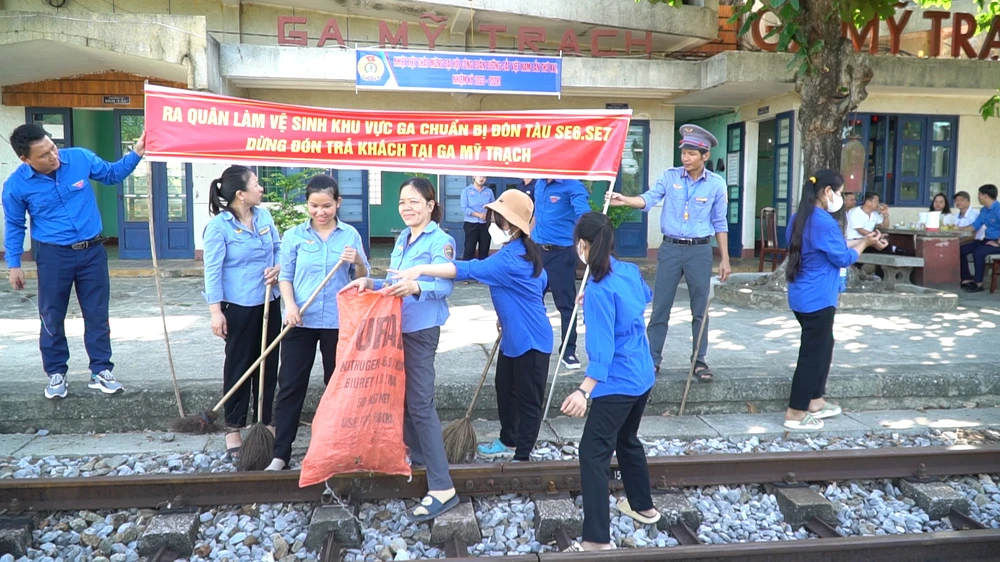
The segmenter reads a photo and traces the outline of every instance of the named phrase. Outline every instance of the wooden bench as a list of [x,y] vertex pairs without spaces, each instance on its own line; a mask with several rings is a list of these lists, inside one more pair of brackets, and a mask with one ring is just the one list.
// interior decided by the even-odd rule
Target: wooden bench
[[911,283],[911,273],[914,268],[920,268],[924,267],[924,259],[919,257],[904,256],[891,254],[871,253],[861,253],[856,263],[881,266],[886,277],[884,281],[891,286],[900,283]]

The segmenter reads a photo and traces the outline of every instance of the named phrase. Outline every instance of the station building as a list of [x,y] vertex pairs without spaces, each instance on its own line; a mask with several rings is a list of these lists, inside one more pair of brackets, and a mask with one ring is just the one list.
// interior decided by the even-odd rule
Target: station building
[[[394,0],[370,1],[270,0],[267,4],[240,0],[0,0],[0,135],[27,121],[41,122],[60,146],[86,146],[109,161],[118,158],[143,128],[143,82],[275,102],[338,108],[421,110],[482,110],[631,108],[633,114],[616,189],[634,195],[649,189],[663,170],[679,164],[677,128],[692,122],[711,130],[721,142],[711,155],[712,168],[727,180],[729,194],[730,256],[752,257],[759,242],[759,211],[773,206],[783,231],[807,171],[802,169],[797,115],[800,103],[788,54],[776,53],[766,36],[768,19],[743,38],[728,21],[734,7],[718,0],[690,0],[677,9],[626,0],[542,2],[535,0]],[[975,191],[983,183],[1000,183],[996,154],[1000,141],[1000,121],[983,121],[978,108],[1000,85],[1000,24],[978,35],[972,23],[973,1],[959,0],[948,13],[901,6],[892,20],[845,31],[859,48],[873,53],[874,76],[867,99],[845,123],[843,138],[854,157],[844,171],[851,191],[875,191],[894,209],[892,221],[911,222],[937,192]],[[355,89],[355,49],[360,47],[465,52],[530,53],[563,56],[561,96],[365,91]],[[123,186],[95,185],[106,236],[115,239],[119,259],[149,258],[147,193],[153,192],[158,255],[166,259],[200,259],[203,229],[208,220],[208,186],[228,164],[143,164]],[[403,227],[396,208],[397,189],[408,174],[371,170],[335,170],[345,198],[341,217],[359,228],[376,259]],[[617,229],[620,256],[651,257],[660,243],[659,212],[634,213]],[[472,180],[467,176],[433,175],[445,214],[444,226],[461,238],[460,190]],[[9,146],[0,142],[0,181],[20,163]],[[258,174],[267,189],[276,190],[275,174],[291,175],[299,169],[259,167]],[[521,179],[496,177],[488,183],[498,194]],[[594,181],[592,201],[599,201],[608,184]]]

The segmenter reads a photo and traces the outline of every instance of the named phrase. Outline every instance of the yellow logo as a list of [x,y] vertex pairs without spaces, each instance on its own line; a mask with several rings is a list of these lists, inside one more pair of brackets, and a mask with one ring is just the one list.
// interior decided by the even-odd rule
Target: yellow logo
[[263,235],[269,233],[270,229],[270,227],[266,227],[258,233],[261,235]]

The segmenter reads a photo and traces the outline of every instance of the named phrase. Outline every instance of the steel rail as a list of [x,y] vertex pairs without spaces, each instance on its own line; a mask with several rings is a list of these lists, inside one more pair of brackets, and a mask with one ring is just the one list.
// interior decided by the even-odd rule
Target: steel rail
[[[1000,472],[1000,445],[951,447],[929,447],[778,453],[714,454],[648,458],[652,484],[658,488],[765,483],[793,480],[802,482],[909,477],[929,477]],[[299,489],[297,471],[283,471],[140,476],[19,479],[0,479],[0,510],[8,509],[12,512],[65,510],[213,506],[252,503],[301,502],[321,502],[325,489],[323,484]],[[450,472],[460,495],[473,496],[509,493],[579,492],[579,468],[576,460],[529,463],[453,465]],[[424,470],[416,469],[411,479],[365,473],[338,475],[327,482],[340,498],[362,500],[420,497],[427,491]]]

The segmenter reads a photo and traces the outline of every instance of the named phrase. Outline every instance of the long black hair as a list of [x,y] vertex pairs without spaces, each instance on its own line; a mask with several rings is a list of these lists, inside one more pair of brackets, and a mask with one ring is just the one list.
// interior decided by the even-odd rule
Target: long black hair
[[[525,253],[522,257],[533,266],[533,270],[532,277],[538,277],[544,269],[544,265],[540,248],[537,243],[532,240],[528,232],[522,232],[520,237],[523,242],[525,249]],[[508,232],[512,226],[501,214],[489,209],[487,212],[487,224],[494,221],[500,229]]]
[[433,202],[433,208],[431,212],[431,220],[440,224],[442,216],[442,212],[439,204],[437,203],[434,186],[427,179],[419,177],[413,177],[405,181],[400,187],[400,192],[408,186],[413,187],[421,196],[426,201]]
[[615,254],[614,230],[610,221],[606,215],[596,212],[588,212],[581,216],[574,229],[574,245],[584,239],[589,245],[587,260],[591,275],[595,282],[599,282],[611,272],[611,259]]
[[940,196],[944,201],[944,206],[940,213],[945,214],[950,214],[951,210],[947,196],[943,193],[937,193],[933,197],[929,207],[929,211],[935,211],[934,206],[934,201]]
[[241,191],[246,191],[253,171],[246,166],[232,165],[225,170],[220,178],[213,180],[210,185],[209,198],[209,210],[213,216],[225,211],[233,212],[231,205],[236,198],[236,194]]
[[307,183],[305,196],[307,201],[309,196],[315,193],[325,193],[331,197],[334,201],[340,199],[339,185],[335,178],[326,174],[321,174],[311,178]]
[[786,278],[787,282],[793,282],[801,269],[803,235],[806,223],[815,211],[818,197],[828,186],[834,191],[841,190],[845,182],[839,172],[823,169],[815,172],[806,182],[803,188],[793,224],[787,255]]

